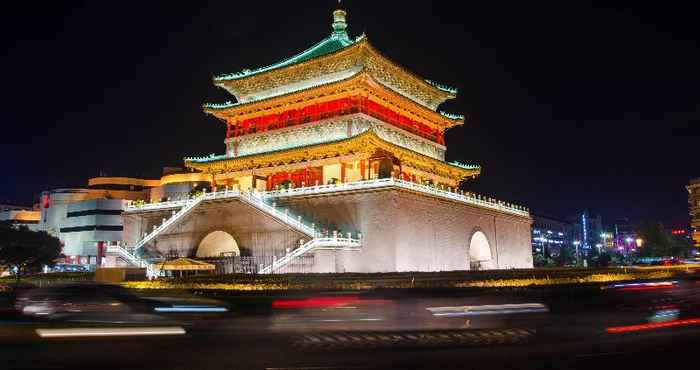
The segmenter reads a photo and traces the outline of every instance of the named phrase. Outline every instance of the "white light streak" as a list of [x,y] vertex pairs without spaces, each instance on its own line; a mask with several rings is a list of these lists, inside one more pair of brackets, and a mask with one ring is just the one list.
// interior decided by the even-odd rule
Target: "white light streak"
[[140,336],[163,335],[182,335],[186,333],[182,327],[134,327],[128,328],[124,327],[122,328],[72,328],[50,329],[36,329],[36,333],[42,338],[54,338],[77,337],[99,337],[122,336]]
[[427,308],[434,316],[443,317],[472,316],[483,315],[494,315],[520,313],[527,313],[548,312],[548,308],[544,305],[540,303],[526,303],[522,304],[485,305],[477,306],[467,306],[445,307],[431,307]]

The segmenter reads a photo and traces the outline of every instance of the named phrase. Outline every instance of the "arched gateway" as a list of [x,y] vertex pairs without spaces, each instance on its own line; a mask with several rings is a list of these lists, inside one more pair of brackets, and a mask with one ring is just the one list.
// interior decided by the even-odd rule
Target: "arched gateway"
[[199,244],[196,253],[196,257],[200,258],[209,257],[219,257],[224,253],[228,255],[240,255],[240,250],[233,236],[226,232],[217,230],[206,235]]
[[469,252],[470,268],[473,270],[478,270],[488,268],[492,259],[490,244],[485,234],[481,231],[475,231],[472,236],[469,247]]

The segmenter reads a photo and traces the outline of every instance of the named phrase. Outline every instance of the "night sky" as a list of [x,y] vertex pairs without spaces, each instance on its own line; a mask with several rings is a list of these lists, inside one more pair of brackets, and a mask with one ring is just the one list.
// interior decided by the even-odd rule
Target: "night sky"
[[[533,212],[563,217],[587,209],[608,221],[627,216],[634,222],[659,219],[669,226],[687,225],[687,193],[684,187],[692,177],[700,177],[700,57],[696,10],[662,2],[632,2],[623,4],[565,5],[529,1],[501,2],[388,2],[345,1],[351,38],[365,31],[371,43],[386,56],[423,77],[459,88],[459,97],[440,108],[468,116],[467,124],[447,132],[448,159],[482,164],[482,177],[467,184],[466,188],[530,207]],[[0,16],[2,98],[0,147],[3,163],[0,202],[30,204],[41,190],[86,185],[87,178],[100,174],[158,177],[162,166],[182,165],[182,157],[224,152],[225,126],[202,112],[201,104],[234,99],[210,83],[213,75],[266,65],[300,52],[328,35],[335,1],[223,1],[206,4],[202,2],[133,2],[37,3],[5,5]]]

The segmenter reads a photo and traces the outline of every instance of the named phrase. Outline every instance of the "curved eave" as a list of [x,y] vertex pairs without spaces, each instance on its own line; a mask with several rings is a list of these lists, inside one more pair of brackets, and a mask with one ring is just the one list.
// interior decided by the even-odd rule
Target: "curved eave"
[[429,83],[426,79],[405,68],[400,64],[395,62],[391,59],[387,57],[376,48],[367,41],[366,43],[366,47],[387,62],[413,78],[420,84],[427,88],[439,93],[443,96],[442,102],[452,99],[456,98],[456,88],[454,92],[448,90],[444,88],[440,88],[433,83]]
[[368,157],[376,150],[380,149],[390,152],[408,166],[458,181],[479,175],[481,171],[480,166],[471,166],[457,165],[441,161],[407,149],[381,139],[374,131],[370,130],[349,138],[301,147],[231,158],[223,156],[214,156],[199,158],[185,158],[185,167],[208,173],[222,173],[265,168],[288,164],[353,154]]
[[[263,67],[252,70],[218,75],[213,77],[214,83],[234,80],[238,80],[246,78],[270,71],[293,65],[332,53],[343,49],[355,43],[347,37],[341,37],[335,34],[332,34],[303,51],[282,61]],[[332,50],[324,52],[321,49],[327,46],[331,46]],[[336,43],[340,45],[327,45],[331,43]]]
[[432,119],[434,125],[444,130],[448,129],[456,125],[462,125],[464,122],[464,117],[460,115],[452,115],[441,111],[439,113],[426,108],[413,100],[403,95],[398,93],[375,78],[368,72],[364,69],[348,77],[341,80],[328,82],[303,89],[276,96],[249,102],[242,104],[225,103],[221,104],[203,104],[203,111],[223,120],[230,119],[229,115],[235,115],[235,110],[250,106],[256,104],[262,105],[267,103],[269,105],[260,107],[259,111],[263,112],[272,107],[279,105],[279,101],[287,99],[297,100],[293,97],[304,95],[315,90],[353,83],[370,85],[375,84],[377,88],[383,89],[385,93],[392,95],[396,99],[401,100],[405,104],[411,106],[417,111],[423,111],[431,117],[428,120]]
[[[264,78],[270,74],[281,73],[290,68],[301,67],[308,64],[317,62],[335,57],[342,53],[350,53],[357,49],[366,48],[387,63],[400,70],[405,74],[413,79],[416,83],[424,88],[432,91],[440,97],[440,104],[447,100],[456,98],[456,89],[442,87],[438,87],[435,83],[429,83],[423,78],[408,70],[399,64],[390,59],[385,56],[369,43],[369,39],[365,36],[346,46],[332,52],[323,54],[294,63],[286,63],[280,62],[278,67],[272,68],[269,66],[261,69],[257,72],[239,76],[237,78],[225,79],[213,79],[213,84],[218,87],[225,89],[239,100],[240,93],[237,92],[234,83],[252,78]],[[274,63],[272,66],[278,65]]]

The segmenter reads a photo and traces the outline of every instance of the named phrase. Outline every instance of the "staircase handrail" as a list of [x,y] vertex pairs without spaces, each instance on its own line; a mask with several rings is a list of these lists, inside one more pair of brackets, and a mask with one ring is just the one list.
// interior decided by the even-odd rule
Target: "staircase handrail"
[[305,254],[313,250],[320,249],[345,250],[359,251],[361,247],[361,240],[357,239],[340,237],[322,237],[320,238],[315,238],[308,241],[301,246],[291,251],[280,258],[275,260],[270,264],[262,268],[258,273],[265,274],[272,273],[289,264],[292,260]]
[[174,224],[175,221],[182,217],[183,217],[209,196],[206,192],[198,197],[194,198],[164,222],[160,225],[159,225],[146,235],[134,245],[133,251],[134,255],[137,255],[139,250],[152,240],[159,234]]

